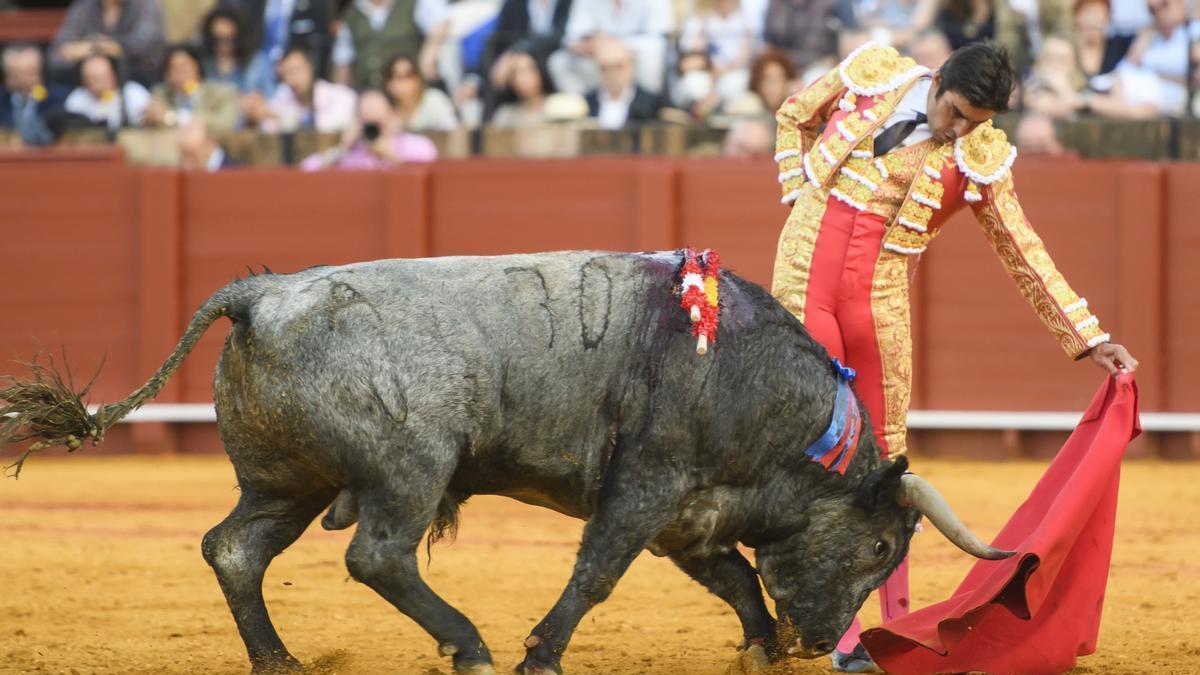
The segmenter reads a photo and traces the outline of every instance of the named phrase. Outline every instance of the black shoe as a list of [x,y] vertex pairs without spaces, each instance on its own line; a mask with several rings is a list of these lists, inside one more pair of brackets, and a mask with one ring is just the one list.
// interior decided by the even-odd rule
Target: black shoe
[[841,672],[856,673],[879,672],[878,668],[862,644],[860,643],[848,654],[835,650],[831,656],[834,670]]

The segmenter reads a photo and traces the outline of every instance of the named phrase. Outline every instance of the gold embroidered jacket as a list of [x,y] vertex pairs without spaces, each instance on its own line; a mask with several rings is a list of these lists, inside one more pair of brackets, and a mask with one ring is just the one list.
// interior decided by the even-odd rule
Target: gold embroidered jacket
[[1010,169],[1017,153],[1003,132],[987,122],[953,144],[930,144],[920,170],[915,173],[903,197],[886,207],[880,203],[881,186],[894,179],[893,152],[876,159],[873,153],[874,134],[896,108],[903,94],[929,71],[889,47],[869,43],[852,52],[842,64],[805,89],[788,99],[777,113],[778,129],[776,153],[785,205],[794,202],[806,182],[856,209],[881,213],[888,224],[882,247],[899,255],[921,254],[951,214],[969,204],[1009,275],[1066,352],[1074,357],[1109,339],[1085,301],[1075,293],[1055,267],[1042,242],[1024,216],[1014,190]]

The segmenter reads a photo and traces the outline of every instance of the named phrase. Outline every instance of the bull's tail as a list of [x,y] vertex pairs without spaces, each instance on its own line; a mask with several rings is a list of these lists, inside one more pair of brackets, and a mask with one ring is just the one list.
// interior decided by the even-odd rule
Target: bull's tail
[[252,277],[232,282],[212,296],[197,310],[173,352],[146,383],[123,400],[100,406],[94,414],[88,412],[84,399],[93,382],[76,391],[69,373],[65,380],[52,361],[47,365],[29,363],[32,378],[22,381],[10,376],[2,378],[0,417],[0,448],[12,442],[35,440],[14,463],[6,467],[6,472],[16,478],[29,454],[45,448],[62,445],[74,452],[89,438],[93,445],[99,445],[110,427],[157,395],[180,366],[209,327],[221,316],[236,320],[246,314],[252,301],[258,297],[264,277]]

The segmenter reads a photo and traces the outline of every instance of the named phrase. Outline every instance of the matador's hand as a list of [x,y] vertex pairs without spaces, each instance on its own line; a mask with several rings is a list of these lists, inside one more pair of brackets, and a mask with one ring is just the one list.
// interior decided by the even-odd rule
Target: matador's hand
[[1121,344],[1107,343],[1102,343],[1091,349],[1088,354],[1094,362],[1113,376],[1123,372],[1134,372],[1138,366],[1138,362]]

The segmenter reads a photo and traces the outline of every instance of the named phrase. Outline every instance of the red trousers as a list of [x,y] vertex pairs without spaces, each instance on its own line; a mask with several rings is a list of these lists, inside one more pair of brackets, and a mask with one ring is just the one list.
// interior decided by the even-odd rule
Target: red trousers
[[[881,248],[885,228],[883,216],[857,210],[829,196],[823,205],[814,202],[820,195],[819,191],[805,192],[781,238],[780,257],[791,254],[789,260],[776,260],[776,293],[802,320],[810,334],[834,356],[858,372],[853,388],[868,410],[875,436],[885,457],[892,452],[902,452],[904,420],[896,415],[906,415],[910,350],[908,344],[907,261]],[[885,622],[909,613],[907,558],[880,589],[881,611]],[[857,618],[838,646],[839,651],[848,652],[857,644],[861,626]],[[904,395],[898,410],[894,394],[891,406],[887,401],[888,386],[902,388]],[[902,339],[896,340],[892,328],[902,329]],[[902,344],[881,344],[881,338]],[[896,307],[897,301],[905,303],[901,311]],[[882,326],[889,334],[879,335]],[[793,246],[786,244],[791,235]]]

